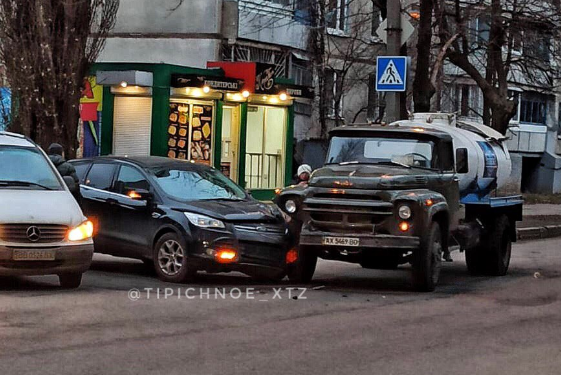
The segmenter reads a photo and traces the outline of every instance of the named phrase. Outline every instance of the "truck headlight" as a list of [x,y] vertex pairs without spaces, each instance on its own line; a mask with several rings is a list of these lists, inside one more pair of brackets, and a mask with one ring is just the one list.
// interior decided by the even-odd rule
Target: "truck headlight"
[[406,220],[410,218],[411,218],[412,214],[411,208],[410,207],[406,205],[403,205],[398,208],[398,214],[401,219]]
[[205,228],[215,228],[222,229],[226,227],[223,222],[219,220],[203,215],[194,213],[184,212],[185,215],[192,224],[198,227]]
[[287,200],[285,203],[285,208],[288,213],[292,214],[296,212],[297,211],[297,207],[296,203],[292,200]]

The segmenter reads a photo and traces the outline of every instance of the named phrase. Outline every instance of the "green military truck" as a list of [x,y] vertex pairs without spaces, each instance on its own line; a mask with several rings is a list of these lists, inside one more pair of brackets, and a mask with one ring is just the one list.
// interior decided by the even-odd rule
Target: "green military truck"
[[294,282],[308,282],[312,279],[318,258],[357,263],[368,269],[393,269],[402,264],[411,263],[413,287],[419,291],[433,291],[438,283],[442,261],[451,260],[450,251],[457,250],[465,252],[467,267],[471,273],[498,276],[505,275],[509,267],[512,242],[516,240],[516,222],[522,220],[522,200],[520,196],[497,196],[497,189],[507,182],[511,169],[510,157],[504,143],[505,137],[489,128],[478,124],[457,122],[453,116],[438,114],[418,114],[412,119],[385,126],[379,125],[343,126],[332,131],[325,166],[313,172],[308,186],[294,186],[286,188],[274,200],[289,218],[293,231],[299,242],[297,261],[289,265],[288,276]]

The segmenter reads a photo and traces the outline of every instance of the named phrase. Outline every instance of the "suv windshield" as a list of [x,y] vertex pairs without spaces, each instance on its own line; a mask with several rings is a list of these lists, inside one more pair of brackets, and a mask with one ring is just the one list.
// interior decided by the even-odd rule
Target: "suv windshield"
[[148,169],[155,176],[159,185],[164,191],[169,196],[176,199],[191,201],[212,200],[242,200],[246,198],[244,190],[216,170],[208,168],[199,168],[195,166],[183,167],[174,166],[170,167],[159,167]]
[[10,146],[0,146],[0,189],[7,188],[46,190],[62,190],[60,182],[51,166],[43,154],[38,150],[33,148]]
[[370,137],[366,138],[350,137],[333,137],[330,142],[330,146],[327,158],[327,164],[364,163],[368,164],[387,163],[392,163],[405,166],[428,168],[434,167],[433,158],[434,142],[424,140],[381,137]]

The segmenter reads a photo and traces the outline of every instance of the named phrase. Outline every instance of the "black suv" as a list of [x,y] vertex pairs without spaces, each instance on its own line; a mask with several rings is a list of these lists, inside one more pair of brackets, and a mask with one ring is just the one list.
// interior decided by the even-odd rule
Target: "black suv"
[[292,259],[289,253],[289,233],[282,213],[274,206],[259,202],[251,197],[240,187],[213,168],[203,165],[160,157],[101,157],[70,161],[76,168],[81,181],[82,204],[85,214],[95,222],[96,230],[94,236],[95,252],[139,259],[153,265],[159,277],[168,282],[184,282],[192,278],[198,270],[213,272],[239,271],[255,277],[270,279],[282,279],[286,273],[286,259]]

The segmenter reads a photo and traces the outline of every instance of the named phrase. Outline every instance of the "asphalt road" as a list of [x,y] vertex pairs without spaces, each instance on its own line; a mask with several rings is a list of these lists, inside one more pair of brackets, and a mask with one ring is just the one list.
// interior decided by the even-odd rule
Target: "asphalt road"
[[[269,285],[255,284],[240,275],[203,275],[185,297],[185,287],[162,283],[151,276],[141,263],[97,255],[92,271],[86,274],[83,287],[77,291],[61,291],[54,277],[0,279],[0,374],[284,374],[470,374],[561,374],[561,238],[518,244],[514,248],[510,275],[502,278],[472,277],[467,275],[463,255],[455,253],[455,262],[444,266],[440,288],[433,294],[417,294],[410,290],[407,268],[396,271],[374,271],[343,263],[321,262],[313,283],[303,295],[301,290],[286,290],[290,284]],[[130,288],[138,289],[139,300],[129,298]],[[183,288],[178,298],[176,287]],[[280,293],[272,288],[285,288]],[[152,288],[149,297],[145,288]]]

